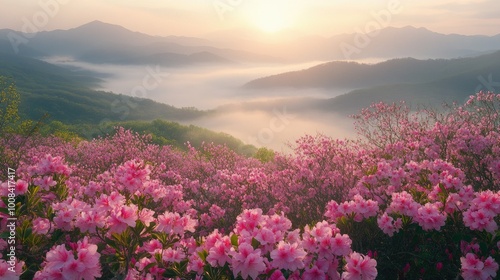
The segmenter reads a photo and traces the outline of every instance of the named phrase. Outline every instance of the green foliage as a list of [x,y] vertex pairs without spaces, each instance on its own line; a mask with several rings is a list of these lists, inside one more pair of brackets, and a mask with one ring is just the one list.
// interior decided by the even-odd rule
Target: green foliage
[[257,159],[263,163],[274,161],[275,156],[275,152],[273,150],[263,147],[257,150],[253,157]]
[[189,142],[193,147],[198,148],[204,143],[213,143],[226,146],[240,154],[247,156],[251,156],[255,154],[257,150],[254,146],[245,144],[240,140],[226,133],[219,133],[203,128],[192,125],[187,126],[174,122],[162,120],[155,120],[151,122],[134,121],[111,123],[107,124],[106,130],[111,130],[113,127],[120,126],[142,134],[151,134],[153,142],[160,145],[170,145],[182,149],[186,148],[185,143]]
[[4,77],[0,77],[0,137],[4,137],[6,133],[12,133],[15,129],[15,124],[17,124],[19,120],[18,108],[20,101],[20,96],[16,89],[15,85],[11,80]]
[[41,128],[40,133],[45,136],[49,135],[53,135],[66,141],[67,142],[77,141],[77,142],[83,139],[83,138],[78,135],[74,130],[72,126],[68,125],[65,124],[59,121],[52,121]]
[[[45,116],[42,116],[38,122],[34,122],[30,120],[22,120],[19,114],[19,108],[21,101],[20,94],[13,80],[2,76],[0,76],[0,139],[4,139],[3,143],[0,143],[0,167],[4,170],[8,167],[14,168],[13,167],[17,166],[21,148],[28,139],[38,132],[39,129]],[[22,137],[25,141],[15,141],[11,143],[8,141],[15,135]],[[4,176],[0,175],[0,179]]]

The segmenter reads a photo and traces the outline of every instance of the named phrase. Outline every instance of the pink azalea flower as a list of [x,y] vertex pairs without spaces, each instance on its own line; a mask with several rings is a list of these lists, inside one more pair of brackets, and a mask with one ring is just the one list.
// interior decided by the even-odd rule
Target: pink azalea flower
[[139,212],[138,217],[138,219],[141,220],[142,223],[148,227],[150,226],[151,222],[154,222],[155,220],[154,216],[155,212],[149,209],[144,208]]
[[349,236],[345,234],[340,235],[342,234],[337,233],[335,237],[332,239],[331,250],[332,248],[332,253],[338,256],[345,256],[351,252],[351,247],[352,241],[349,237]]
[[441,227],[445,225],[446,219],[446,215],[441,213],[436,205],[431,203],[427,203],[418,209],[415,219],[423,229],[427,231],[433,229],[439,231]]
[[400,230],[402,226],[402,222],[401,218],[398,218],[395,222],[394,219],[385,212],[384,211],[383,215],[378,217],[377,219],[377,223],[380,229],[386,234],[391,237]]
[[492,278],[494,278],[496,277],[499,266],[491,256],[489,256],[485,261],[484,259],[484,264],[483,271],[484,271],[489,274]]
[[257,239],[261,245],[275,244],[275,237],[274,233],[270,230],[266,228],[261,228],[255,237],[256,241]]
[[326,276],[324,272],[320,270],[317,266],[313,266],[312,268],[307,268],[303,274],[302,277],[303,280],[325,280],[326,278]]
[[16,261],[16,266],[15,264],[13,271],[11,265],[5,261],[6,260],[0,259],[0,279],[5,280],[18,280],[23,271],[22,266],[23,268],[24,262],[20,261]]
[[260,273],[265,271],[266,267],[264,260],[260,253],[261,251],[258,249],[254,250],[252,246],[246,243],[243,243],[238,246],[238,252],[233,251],[231,252],[232,258],[231,264],[233,272],[234,277],[237,277],[238,274],[241,274],[242,278],[246,280],[249,276],[252,279],[256,279]]
[[17,195],[21,195],[25,194],[28,190],[28,183],[25,181],[20,179],[16,181],[15,190]]
[[236,227],[236,231],[239,232],[246,231],[251,232],[261,223],[263,219],[262,214],[262,210],[257,208],[258,209],[246,209],[242,211],[244,212],[237,217]]
[[273,267],[280,269],[287,269],[292,271],[304,268],[304,259],[307,254],[302,248],[299,248],[297,243],[290,244],[283,241],[280,241],[278,244],[276,249],[272,251],[270,255],[272,259],[271,263]]
[[177,213],[173,213],[166,211],[163,215],[159,215],[157,219],[158,223],[156,230],[171,234],[177,234],[182,236],[186,230],[187,231],[194,232],[197,225],[197,221],[191,218],[190,216],[186,215],[182,217]]
[[94,233],[96,232],[96,228],[100,228],[104,227],[106,223],[105,218],[102,214],[102,212],[100,211],[90,210],[92,211],[87,211],[81,212],[80,216],[76,218],[75,225],[77,227],[83,232],[87,232]]
[[211,266],[216,267],[218,266],[223,267],[225,264],[230,262],[229,252],[232,246],[229,237],[226,236],[221,239],[216,241],[213,247],[209,249],[208,255],[206,259],[206,260]]
[[118,184],[120,190],[124,188],[131,193],[134,193],[142,187],[145,181],[149,179],[150,169],[149,165],[145,165],[142,161],[131,160],[126,162],[122,165],[118,167],[115,174],[115,178],[119,185]]
[[483,280],[492,279],[495,277],[498,270],[498,265],[490,256],[484,262],[477,258],[475,254],[471,253],[467,253],[465,257],[460,257],[461,265],[461,272],[462,270],[461,276],[466,280],[478,279]]
[[167,248],[167,249],[163,251],[162,258],[165,262],[176,263],[180,263],[186,256],[183,252],[179,250],[175,250],[171,248]]
[[376,261],[367,256],[364,256],[356,252],[354,252],[347,256],[346,259],[345,271],[342,275],[342,279],[349,280],[372,280],[376,278],[377,274],[376,265]]
[[36,218],[33,222],[33,231],[34,233],[43,235],[48,233],[49,230],[51,225],[49,220],[44,218]]
[[271,275],[269,278],[269,280],[286,280],[286,279],[280,270],[275,270]]
[[48,252],[47,252],[46,256],[47,266],[53,269],[60,269],[68,262],[72,260],[74,260],[74,256],[72,252],[67,250],[65,246],[63,245],[58,245]]
[[388,213],[397,213],[411,217],[414,217],[417,213],[418,209],[420,205],[414,201],[413,197],[408,192],[404,191],[400,193],[393,193],[392,196],[392,200],[387,210]]
[[135,266],[139,271],[143,271],[148,265],[155,262],[155,260],[152,256],[152,258],[143,257],[138,261],[136,262]]
[[316,238],[329,237],[331,237],[333,232],[332,228],[329,224],[328,222],[324,221],[320,222],[318,222],[310,231],[310,235]]
[[69,176],[71,172],[71,170],[68,166],[64,164],[62,158],[59,156],[53,157],[49,154],[48,153],[45,157],[40,160],[36,166],[34,172],[35,170],[36,174],[43,175],[53,173]]
[[464,224],[473,230],[486,230],[487,232],[494,233],[498,228],[498,226],[494,219],[495,216],[489,211],[482,209],[478,209],[474,211],[472,208],[470,208],[464,212],[463,216]]
[[52,176],[45,176],[41,178],[35,178],[33,179],[33,183],[35,186],[39,186],[41,189],[45,190],[49,190],[51,186],[52,187],[54,186],[58,183],[55,181],[54,181]]
[[188,260],[187,271],[194,271],[199,275],[203,274],[204,270],[205,263],[203,261],[198,255],[199,254],[193,254],[189,256]]
[[145,242],[142,248],[147,252],[148,252],[153,255],[160,252],[163,248],[163,246],[160,241],[156,239],[152,239],[147,242]]
[[108,219],[109,228],[109,232],[114,233],[112,232],[120,233],[124,231],[128,226],[132,227],[136,227],[136,222],[138,218],[138,206],[131,204],[130,206],[124,205],[116,207],[112,210]]
[[[89,243],[88,238],[86,237],[77,243],[73,248],[76,252],[66,250],[65,245],[58,245],[49,251],[46,256],[46,264],[41,272],[36,275],[35,279],[77,279],[92,280],[101,276],[101,269],[99,260],[100,255],[97,251],[97,245]],[[78,257],[75,259],[75,255]]]

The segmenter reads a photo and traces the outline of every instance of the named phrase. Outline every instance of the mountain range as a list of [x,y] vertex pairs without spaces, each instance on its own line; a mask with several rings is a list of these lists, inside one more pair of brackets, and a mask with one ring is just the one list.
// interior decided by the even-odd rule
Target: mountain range
[[[159,63],[163,66],[177,66],[184,64],[225,63],[263,61],[277,61],[277,59],[263,55],[239,50],[218,48],[211,46],[209,41],[200,38],[173,36],[162,37],[149,35],[128,30],[123,27],[98,21],[94,21],[87,24],[68,30],[62,30],[46,31],[28,35],[23,33],[7,29],[0,30],[0,52],[11,54],[17,54],[37,58],[57,56],[71,57],[76,60],[94,63],[145,64],[148,59],[160,58]],[[19,53],[11,45],[12,38],[26,38],[25,43],[18,45]],[[169,58],[173,58],[173,64]]]
[[243,88],[254,90],[270,90],[274,88],[322,88],[326,90],[344,90],[346,94],[326,100],[322,100],[318,105],[322,110],[326,110],[349,114],[354,113],[374,102],[393,102],[399,100],[404,100],[410,103],[427,105],[432,104],[440,104],[444,102],[462,102],[470,95],[479,90],[492,91],[500,89],[500,51],[473,57],[469,57],[450,59],[434,59],[420,60],[412,58],[393,59],[375,64],[365,64],[354,62],[337,61],[321,64],[304,70],[284,73],[249,81]]
[[[442,34],[434,32],[422,27],[404,26],[406,27],[389,27],[366,33],[355,32],[335,35],[328,37],[313,35],[302,34],[294,38],[289,35],[290,30],[284,31],[283,37],[288,39],[280,40],[273,40],[266,37],[262,40],[248,39],[247,33],[238,30],[225,32],[223,35],[231,40],[221,40],[222,35],[214,36],[214,40],[220,40],[234,48],[265,54],[282,59],[289,62],[318,61],[345,60],[354,60],[375,58],[382,59],[387,59],[399,57],[410,57],[423,59],[432,58],[451,58],[463,56],[473,56],[500,49],[500,34],[494,36],[474,35]],[[280,37],[280,34],[273,34],[273,37]]]
[[[408,26],[399,28],[389,27],[365,34],[359,33],[341,34],[328,37],[301,34],[293,39],[288,33],[285,40],[274,41],[267,37],[263,39],[249,39],[248,34],[240,30],[230,30],[209,39],[177,36],[153,36],[128,30],[123,27],[98,21],[94,21],[72,29],[38,32],[29,37],[22,33],[7,29],[0,30],[0,52],[15,53],[10,41],[14,37],[27,38],[19,47],[19,54],[33,57],[56,56],[70,56],[75,59],[95,63],[136,63],[159,56],[168,57],[174,54],[188,56],[177,60],[173,66],[177,66],[185,60],[187,64],[212,62],[219,63],[261,63],[306,62],[314,60],[325,61],[350,59],[406,57],[423,58],[450,58],[462,56],[471,56],[500,49],[500,34],[495,36],[484,36],[480,35],[470,36],[454,34],[440,34],[426,29]],[[352,50],[357,50],[346,57],[346,47]],[[189,55],[199,54],[200,60]],[[273,37],[280,37],[276,33]],[[361,46],[358,42],[364,42]]]

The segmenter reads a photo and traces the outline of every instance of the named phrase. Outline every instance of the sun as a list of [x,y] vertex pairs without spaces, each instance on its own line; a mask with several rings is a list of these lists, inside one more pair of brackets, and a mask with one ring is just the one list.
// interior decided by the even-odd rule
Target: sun
[[248,17],[251,24],[260,30],[267,33],[274,33],[293,26],[294,22],[295,14],[295,9],[291,2],[294,1],[278,0],[266,1],[255,1],[254,3],[255,5],[249,9]]

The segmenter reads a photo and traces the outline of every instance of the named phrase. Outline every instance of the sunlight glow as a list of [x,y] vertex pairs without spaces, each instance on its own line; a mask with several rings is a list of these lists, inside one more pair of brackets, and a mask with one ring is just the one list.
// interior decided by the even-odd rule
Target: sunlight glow
[[295,23],[297,11],[296,7],[292,2],[294,1],[278,0],[271,1],[256,1],[255,5],[248,10],[248,17],[251,24],[260,30],[269,33],[274,33],[293,26]]

